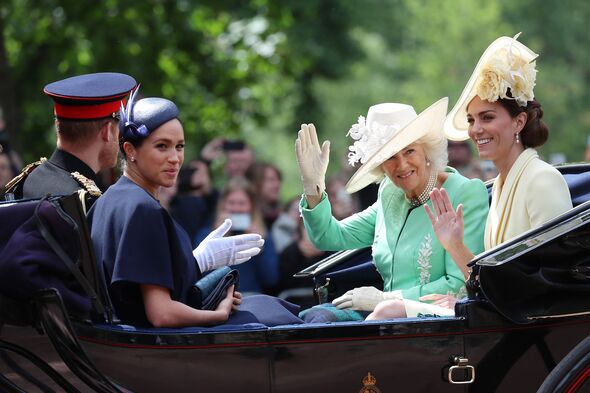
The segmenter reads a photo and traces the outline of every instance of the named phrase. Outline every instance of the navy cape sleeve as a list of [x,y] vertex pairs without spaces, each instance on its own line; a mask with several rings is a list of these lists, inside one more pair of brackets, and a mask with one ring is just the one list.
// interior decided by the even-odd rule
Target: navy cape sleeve
[[118,315],[123,320],[146,320],[140,285],[150,284],[168,288],[172,299],[185,303],[189,289],[200,276],[196,262],[193,256],[189,237],[183,229],[173,220],[165,209],[160,206],[159,202],[129,179],[122,177],[117,183],[109,188],[105,194],[98,199],[89,214],[93,242],[98,262],[102,270]]

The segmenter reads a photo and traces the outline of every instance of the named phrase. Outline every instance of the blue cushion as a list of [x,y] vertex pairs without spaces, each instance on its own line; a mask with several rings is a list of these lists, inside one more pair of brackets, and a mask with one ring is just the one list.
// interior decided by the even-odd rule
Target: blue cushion
[[572,199],[572,203],[574,207],[579,205],[584,202],[590,200],[590,172],[584,172],[586,173],[572,174],[562,174],[568,185]]

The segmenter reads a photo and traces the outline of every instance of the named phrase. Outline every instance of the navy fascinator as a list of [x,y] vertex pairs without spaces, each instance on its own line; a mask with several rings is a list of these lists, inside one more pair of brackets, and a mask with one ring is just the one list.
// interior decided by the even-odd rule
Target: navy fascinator
[[177,107],[172,101],[163,98],[155,97],[144,98],[134,103],[137,92],[139,89],[138,87],[131,95],[126,107],[121,107],[121,120],[119,124],[121,136],[125,139],[130,139],[134,140],[146,138],[149,134],[168,121],[178,118],[179,112]]

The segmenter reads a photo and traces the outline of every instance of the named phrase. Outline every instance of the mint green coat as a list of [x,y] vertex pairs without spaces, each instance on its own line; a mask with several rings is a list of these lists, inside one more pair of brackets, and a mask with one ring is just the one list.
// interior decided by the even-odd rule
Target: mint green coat
[[[308,209],[306,200],[302,197],[301,208],[306,230],[313,244],[321,250],[345,250],[372,246],[372,253],[375,265],[384,282],[384,291],[402,290],[404,298],[416,300],[421,296],[434,293],[462,295],[464,290],[464,278],[462,272],[438,241],[423,206],[412,209],[402,189],[395,186],[387,176],[380,184],[377,201],[365,210],[340,221],[336,220],[331,213],[331,207],[325,193],[319,205],[312,209]],[[464,223],[464,243],[475,255],[483,251],[483,238],[488,208],[488,195],[484,184],[478,179],[467,179],[448,166],[446,170],[449,175],[443,186],[448,193],[454,208],[463,203]],[[432,210],[432,204],[429,200],[428,205]]]

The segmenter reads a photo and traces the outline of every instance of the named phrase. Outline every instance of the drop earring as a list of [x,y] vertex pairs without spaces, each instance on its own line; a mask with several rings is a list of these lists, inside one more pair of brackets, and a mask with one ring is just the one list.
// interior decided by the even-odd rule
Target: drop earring
[[515,134],[516,144],[519,144],[520,142],[519,133],[517,133]]

